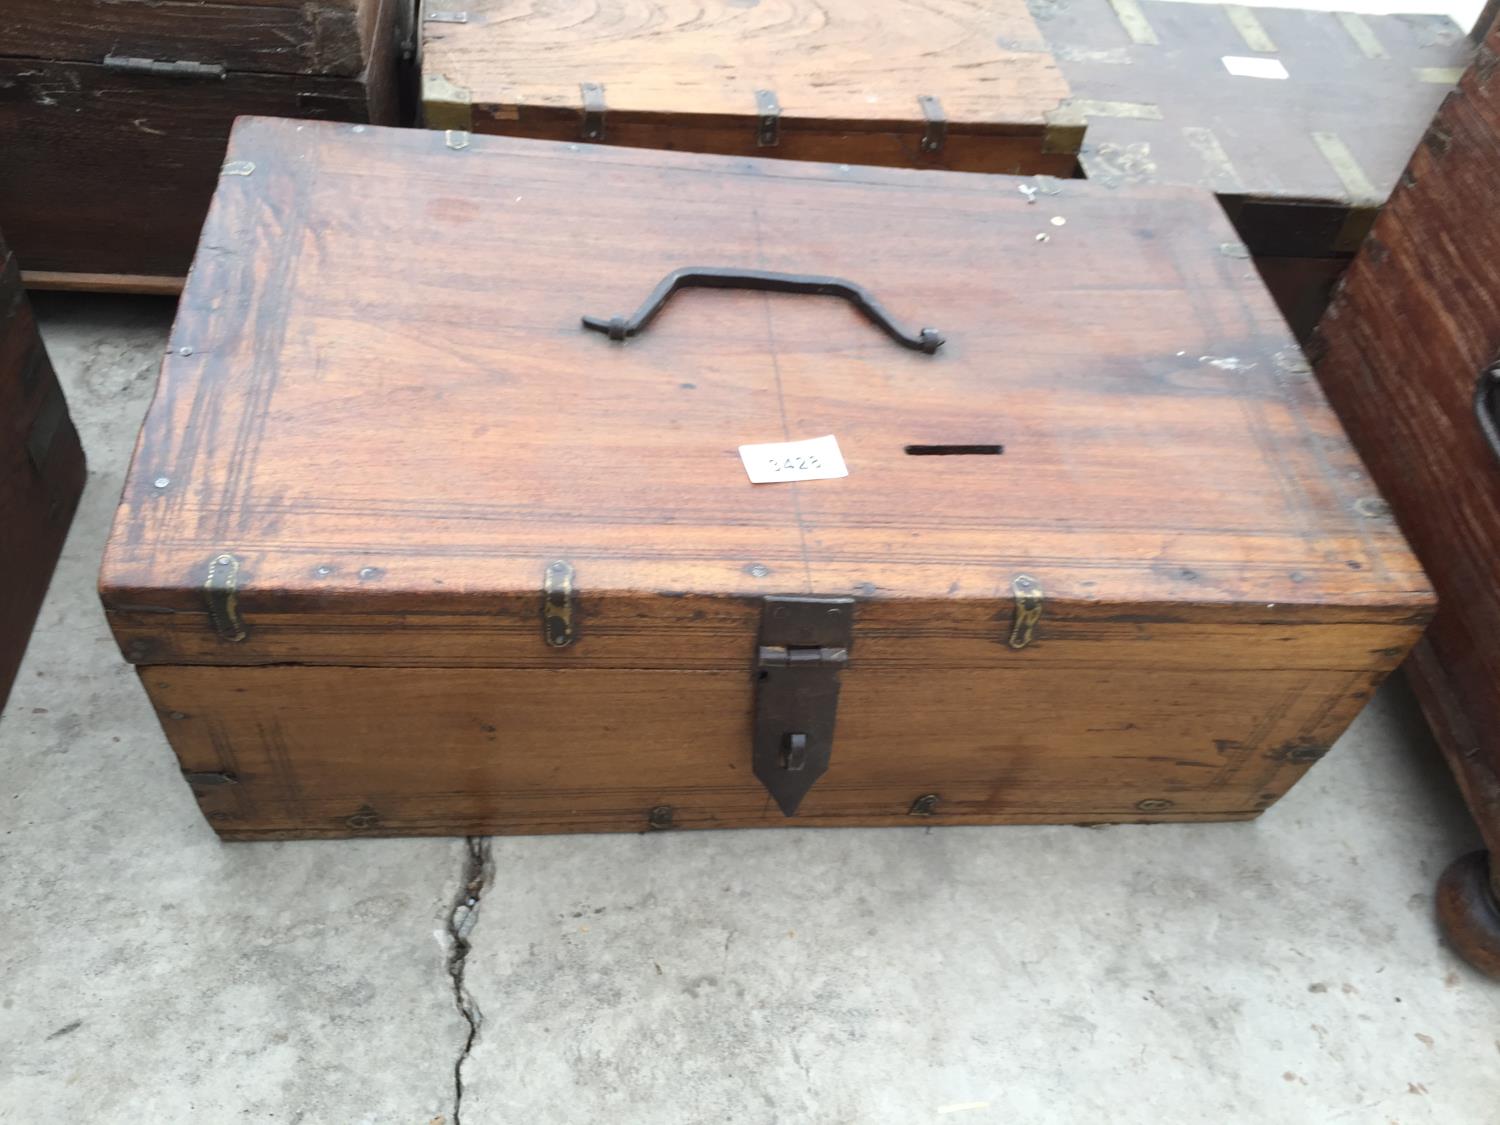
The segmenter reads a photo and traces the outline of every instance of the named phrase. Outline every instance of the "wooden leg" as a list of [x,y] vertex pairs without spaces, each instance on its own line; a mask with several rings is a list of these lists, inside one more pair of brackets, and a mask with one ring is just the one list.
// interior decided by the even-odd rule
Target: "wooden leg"
[[1486,975],[1500,980],[1500,898],[1492,881],[1489,851],[1477,851],[1463,856],[1452,863],[1439,879],[1436,895],[1436,906],[1439,923],[1448,941],[1459,955]]

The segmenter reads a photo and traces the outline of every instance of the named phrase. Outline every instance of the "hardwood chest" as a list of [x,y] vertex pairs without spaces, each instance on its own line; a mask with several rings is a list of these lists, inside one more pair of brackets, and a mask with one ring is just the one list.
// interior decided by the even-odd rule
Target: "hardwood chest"
[[49,361],[21,281],[16,258],[0,236],[0,709],[8,696],[86,480],[84,456],[61,389]]
[[0,215],[30,286],[175,292],[191,261],[234,117],[245,114],[387,123],[396,122],[396,37],[410,0],[229,0],[208,4],[139,0],[4,0],[0,7]]
[[1389,16],[1146,0],[1031,0],[1032,11],[1073,91],[1072,110],[1089,125],[1080,159],[1086,176],[1125,191],[1145,181],[1194,185],[1216,192],[1292,327],[1305,340],[1428,123],[1473,53],[1461,29],[1445,16]]
[[455,0],[427,5],[422,26],[422,95],[426,123],[433,128],[659,149],[1003,173],[1073,175],[1084,124],[1066,112],[1067,87],[1022,0],[676,0],[648,5],[622,0],[558,0],[537,4],[497,0]]
[[[1323,753],[1416,639],[1433,605],[1427,585],[1249,263],[1222,252],[1234,234],[1209,193],[1148,184],[1127,195],[1090,183],[797,163],[252,119],[238,123],[228,157],[254,173],[222,177],[119,510],[100,580],[105,610],[212,825],[229,838],[397,833],[517,833],[746,826],[1243,819],[1269,807]],[[738,447],[832,436],[848,476],[752,485]],[[763,471],[831,469],[826,448],[750,458]]]
[[1475,816],[1489,851],[1462,857],[1444,874],[1439,889],[1440,916],[1456,949],[1490,975],[1500,976],[1500,878],[1491,859],[1500,847],[1500,527],[1500,219],[1495,206],[1495,187],[1500,171],[1500,29],[1494,27],[1459,89],[1433,121],[1314,340],[1320,378],[1442,597],[1433,623],[1405,669]]

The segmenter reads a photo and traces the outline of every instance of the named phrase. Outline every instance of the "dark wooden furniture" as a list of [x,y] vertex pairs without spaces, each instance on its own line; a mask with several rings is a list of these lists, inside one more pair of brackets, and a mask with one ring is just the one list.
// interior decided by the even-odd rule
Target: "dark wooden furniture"
[[[1500,33],[1497,27],[1481,47],[1478,60],[1433,122],[1317,333],[1318,374],[1441,596],[1437,616],[1405,668],[1493,854],[1500,845],[1500,480],[1495,363],[1500,356],[1500,219],[1495,210],[1496,183],[1500,181],[1500,78],[1495,72]],[[1492,975],[1500,975],[1500,882],[1485,853],[1462,858],[1442,877],[1438,912],[1459,953]]]
[[[1323,753],[1420,633],[1432,606],[1427,586],[1250,264],[1221,252],[1232,231],[1210,194],[1147,184],[1127,195],[1093,184],[729,158],[511,139],[242,120],[228,154],[255,172],[221,180],[104,561],[101,589],[109,619],[214,827],[231,838],[389,833],[511,833],[788,824],[765,784],[831,759],[790,822],[814,825],[1246,819],[1269,807]],[[621,342],[582,327],[581,315],[627,316],[668,272],[690,264],[850,278],[903,321],[947,335],[934,354],[898,346],[847,301],[802,294],[692,289],[674,295],[644,333]],[[845,479],[750,485],[737,445],[827,435],[838,438],[850,469]]]
[[108,0],[6,0],[0,7],[0,222],[9,233],[29,286],[175,293],[192,258],[234,118],[242,114],[395,123],[397,113],[395,74],[399,17],[411,0],[237,0],[204,4]]
[[1073,91],[1073,111],[1089,124],[1081,159],[1086,176],[1122,190],[1147,181],[1193,185],[1217,192],[1298,338],[1305,339],[1444,95],[1456,82],[1473,51],[1459,26],[1440,16],[1362,16],[1350,13],[1138,0],[1032,0],[1033,13]]
[[1075,172],[1083,122],[1059,113],[1068,90],[1022,0],[795,0],[763,5],[734,0],[643,5],[626,0],[567,0],[546,4],[514,4],[506,0],[467,0],[428,8],[421,32],[425,122],[433,128],[637,147],[868,164],[1067,176]]
[[83,454],[62,393],[47,356],[21,282],[16,258],[0,237],[0,709],[8,696],[84,485],[86,471]]

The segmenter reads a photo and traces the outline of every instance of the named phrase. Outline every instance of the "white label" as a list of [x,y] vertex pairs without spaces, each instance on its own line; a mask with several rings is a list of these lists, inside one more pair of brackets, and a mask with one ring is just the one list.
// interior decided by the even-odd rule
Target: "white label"
[[751,483],[768,483],[848,477],[848,471],[835,437],[828,435],[823,437],[798,441],[740,445],[738,450]]
[[1224,56],[1221,61],[1230,75],[1263,79],[1287,80],[1290,74],[1279,59],[1260,57]]

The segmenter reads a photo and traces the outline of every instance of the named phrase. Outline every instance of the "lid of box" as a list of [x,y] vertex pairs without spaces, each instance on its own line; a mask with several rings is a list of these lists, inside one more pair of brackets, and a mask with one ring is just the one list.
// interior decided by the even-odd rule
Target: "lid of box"
[[[878,631],[879,605],[905,607],[887,635],[914,631],[943,646],[963,628],[994,646],[1034,582],[1052,620],[1256,622],[1406,621],[1427,613],[1429,591],[1211,194],[1152,185],[1127,195],[1084,182],[802,164],[252,118],[239,121],[127,481],[103,568],[102,595],[127,656],[141,662],[499,663],[533,660],[547,630],[574,631],[588,653],[655,628],[663,660],[740,660],[765,595],[854,596],[862,629]],[[738,447],[828,437],[835,439],[848,476],[753,484]],[[722,273],[673,294],[639,332],[631,321],[662,280],[687,267],[741,272],[782,292],[730,287]]]
[[1473,54],[1460,28],[1445,16],[1364,16],[1352,13],[1147,0],[1032,0],[1032,11],[1073,91],[1072,109],[1089,124],[1080,158],[1088,178],[1116,186],[1158,181],[1212,189],[1245,209],[1239,228],[1254,253],[1318,255],[1355,250],[1442,101]]
[[394,49],[376,38],[391,27],[389,0],[217,0],[213,3],[121,2],[117,0],[7,0],[0,8],[0,56],[101,63],[141,72],[156,64],[176,79],[212,79],[226,72],[280,73],[353,77],[363,73],[373,52]]
[[[427,10],[422,27],[424,104],[429,125],[538,136],[549,122],[563,124],[574,138],[697,151],[738,151],[740,145],[776,157],[797,136],[899,131],[911,134],[910,162],[918,162],[928,137],[934,158],[955,135],[978,133],[1048,136],[1048,151],[1076,154],[1082,123],[1049,124],[1069,91],[1022,0],[723,0],[643,5],[614,0],[571,0],[543,5],[517,5],[504,0],[454,0],[454,11]],[[666,127],[671,138],[628,132],[644,124]]]

